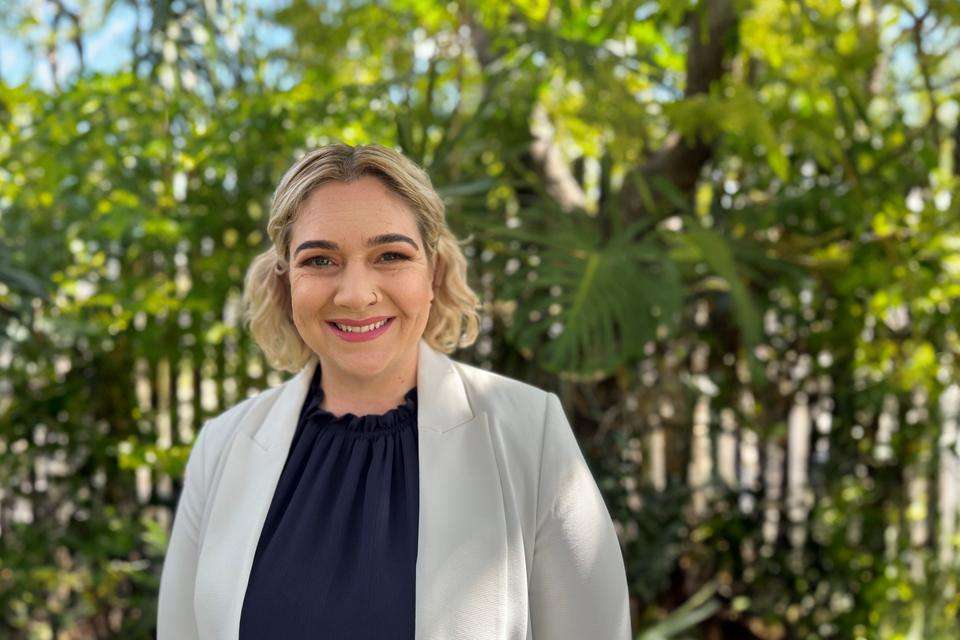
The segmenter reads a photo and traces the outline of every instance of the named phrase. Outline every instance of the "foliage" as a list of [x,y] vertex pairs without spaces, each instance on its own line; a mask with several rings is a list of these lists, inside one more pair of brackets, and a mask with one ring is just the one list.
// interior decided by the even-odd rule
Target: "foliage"
[[[270,13],[246,5],[220,16],[201,1],[151,2],[103,2],[98,13],[61,8],[50,26],[23,1],[4,16],[2,26],[48,62],[65,59],[83,30],[97,31],[115,10],[140,14],[129,62],[118,71],[58,73],[50,89],[0,81],[0,523],[0,636],[152,638],[159,572],[183,466],[198,425],[247,394],[274,383],[233,311],[246,264],[265,245],[264,224],[272,191],[285,167],[304,149],[331,140],[392,143],[426,167],[447,202],[450,223],[468,242],[472,278],[485,303],[484,335],[458,356],[560,392],[620,532],[640,637],[952,638],[960,612],[958,539],[945,539],[942,469],[958,469],[954,403],[958,353],[960,93],[955,57],[960,9],[951,1],[776,0],[542,3],[351,2],[335,5],[295,0]],[[700,485],[692,480],[704,436],[718,462],[730,419],[744,447],[754,438],[763,463],[809,446],[805,485],[790,478],[733,484],[717,462]],[[816,409],[809,438],[798,446],[790,418],[797,406]],[[289,44],[260,40],[259,35],[286,33]]]

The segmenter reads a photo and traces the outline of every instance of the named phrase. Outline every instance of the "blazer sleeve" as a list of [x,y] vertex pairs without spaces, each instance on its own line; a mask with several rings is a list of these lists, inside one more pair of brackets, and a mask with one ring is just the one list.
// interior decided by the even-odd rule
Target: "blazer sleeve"
[[617,535],[610,516],[556,394],[548,392],[542,448],[536,532],[530,590],[531,621],[534,640],[580,640],[587,638],[602,640],[629,640],[631,633],[628,590],[625,567]]
[[200,525],[206,497],[205,480],[206,471],[205,465],[204,439],[208,422],[202,427],[192,447],[186,467],[184,481],[174,518],[173,526],[162,570],[159,594],[157,640],[200,640],[193,605],[198,556],[200,548]]

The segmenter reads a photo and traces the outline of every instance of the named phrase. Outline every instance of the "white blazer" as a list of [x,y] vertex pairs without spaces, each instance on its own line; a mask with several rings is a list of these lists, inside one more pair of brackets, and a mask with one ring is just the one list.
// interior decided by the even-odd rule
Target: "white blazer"
[[[631,636],[625,565],[613,524],[557,396],[523,382],[450,359],[420,339],[418,369],[419,538],[416,565],[416,640],[626,640]],[[280,385],[241,402],[203,424],[191,451],[162,571],[158,607],[158,640],[230,640],[238,638],[241,610],[255,550],[318,359],[312,358],[297,375]]]

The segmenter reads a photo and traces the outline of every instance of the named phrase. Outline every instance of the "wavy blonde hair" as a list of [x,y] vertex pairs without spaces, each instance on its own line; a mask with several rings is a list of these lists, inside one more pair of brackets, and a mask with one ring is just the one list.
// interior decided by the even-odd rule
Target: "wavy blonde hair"
[[450,354],[458,348],[472,345],[478,336],[480,299],[467,282],[467,262],[459,242],[447,225],[444,205],[426,172],[402,154],[389,148],[375,144],[353,146],[337,143],[317,148],[307,153],[287,170],[274,193],[267,228],[271,246],[252,261],[245,275],[243,297],[243,317],[255,341],[264,353],[269,364],[277,369],[298,372],[315,355],[302,339],[293,322],[289,281],[287,277],[291,232],[302,205],[316,187],[329,182],[352,182],[364,176],[375,176],[410,206],[425,245],[428,263],[437,257],[444,269],[428,318],[423,337],[433,349]]

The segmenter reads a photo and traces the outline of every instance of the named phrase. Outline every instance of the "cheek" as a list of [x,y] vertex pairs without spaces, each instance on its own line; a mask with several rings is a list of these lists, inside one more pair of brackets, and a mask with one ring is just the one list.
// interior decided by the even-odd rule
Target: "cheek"
[[395,290],[395,299],[397,303],[406,314],[410,316],[424,314],[429,310],[432,292],[430,282],[418,276],[418,278],[406,281],[402,286],[398,286]]
[[323,304],[327,295],[326,288],[319,283],[306,278],[301,278],[294,282],[291,287],[291,303],[295,314],[298,310],[305,311],[310,311]]

